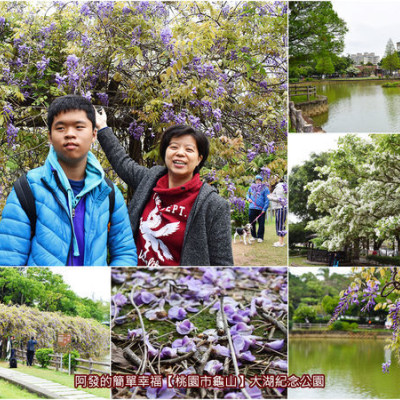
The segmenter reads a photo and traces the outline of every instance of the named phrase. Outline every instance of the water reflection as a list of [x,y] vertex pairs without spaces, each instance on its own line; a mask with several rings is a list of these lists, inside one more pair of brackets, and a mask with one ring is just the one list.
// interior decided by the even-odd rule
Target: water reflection
[[400,131],[400,88],[382,88],[383,81],[365,81],[361,82],[331,82],[317,83],[317,93],[328,96],[329,112],[313,117],[316,125],[320,126],[327,132],[386,132],[390,133]]
[[324,389],[290,389],[288,398],[318,398],[322,399],[353,398],[361,398],[365,399],[372,398],[388,399],[399,398],[400,394],[400,369],[393,356],[389,374],[383,374],[381,364],[387,361],[387,357],[391,357],[390,351],[385,350],[385,340],[361,339],[354,340],[350,339],[299,339],[290,337],[290,356],[289,361],[290,373],[299,376],[306,374],[325,374],[326,385]]

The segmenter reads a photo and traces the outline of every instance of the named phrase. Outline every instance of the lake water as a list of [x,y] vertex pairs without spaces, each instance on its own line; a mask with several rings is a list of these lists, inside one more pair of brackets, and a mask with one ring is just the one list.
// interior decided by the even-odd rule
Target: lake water
[[400,132],[400,88],[382,88],[382,81],[358,81],[348,82],[339,81],[335,82],[326,82],[316,83],[317,89],[317,93],[328,97],[329,111],[318,116],[312,117],[317,126],[321,126],[323,130],[329,133],[346,133],[357,132],[374,133],[385,132],[387,133]]
[[[400,399],[400,368],[394,355],[384,349],[386,341],[379,339],[346,339],[308,338],[300,339],[290,337],[289,360],[290,374],[294,374],[300,377],[304,374],[325,374],[325,389],[312,389],[298,388],[289,390],[289,399],[309,399],[313,398],[324,399],[348,399],[352,398],[365,399]],[[383,373],[381,366],[390,355],[391,357],[391,366],[388,373]]]

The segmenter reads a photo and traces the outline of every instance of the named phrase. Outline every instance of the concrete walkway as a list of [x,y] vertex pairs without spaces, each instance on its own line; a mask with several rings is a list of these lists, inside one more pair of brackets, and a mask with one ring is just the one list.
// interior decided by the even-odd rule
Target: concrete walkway
[[94,395],[56,383],[20,372],[16,369],[13,369],[0,367],[0,377],[14,384],[16,384],[44,398],[55,399],[98,400],[104,400],[104,398],[99,398]]

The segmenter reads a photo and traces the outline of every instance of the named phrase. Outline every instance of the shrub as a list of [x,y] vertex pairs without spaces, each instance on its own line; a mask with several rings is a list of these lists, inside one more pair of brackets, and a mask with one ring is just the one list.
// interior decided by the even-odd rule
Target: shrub
[[351,323],[350,324],[349,329],[352,330],[357,330],[358,328],[358,324],[355,322]]
[[396,257],[388,256],[368,255],[367,258],[369,260],[375,261],[379,263],[379,264],[386,265],[394,266],[395,265],[399,266],[400,264],[400,257],[398,256]]
[[54,353],[54,350],[50,348],[41,348],[43,349],[38,349],[36,352],[36,357],[42,368],[46,368],[49,366],[51,359],[50,355]]
[[[343,330],[346,331],[350,330],[355,329],[359,326],[355,323],[352,323],[350,324],[349,322],[341,321],[335,321],[330,327],[331,330],[335,330],[339,331]],[[354,329],[354,324],[357,326]]]
[[75,350],[71,350],[73,351],[68,352],[63,355],[63,366],[66,368],[68,368],[69,364],[69,354],[71,354],[71,369],[74,370],[75,370],[76,367],[78,363],[79,362],[75,359],[80,357],[80,353]]
[[291,78],[288,80],[290,81],[288,82],[293,84],[294,83],[298,83],[299,81],[299,79],[297,78]]

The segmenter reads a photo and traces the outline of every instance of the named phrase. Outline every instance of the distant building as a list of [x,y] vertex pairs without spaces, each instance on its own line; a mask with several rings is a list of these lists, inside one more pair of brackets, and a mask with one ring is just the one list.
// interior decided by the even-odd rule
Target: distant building
[[[377,65],[380,60],[380,57],[375,55],[375,53],[371,52],[373,53],[363,52],[365,53],[350,54],[350,57],[356,65],[364,64],[365,65],[368,63],[372,63],[373,65]],[[399,46],[400,42],[396,44]]]
[[400,49],[400,42],[397,42],[396,45],[396,51],[398,51],[399,53]]

